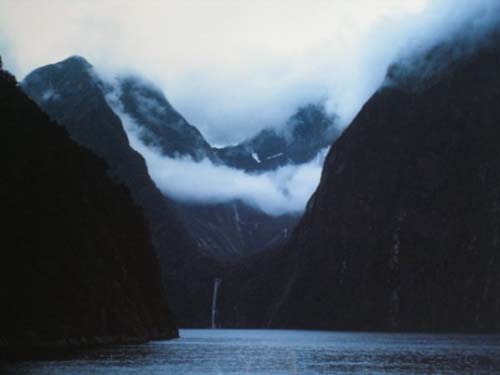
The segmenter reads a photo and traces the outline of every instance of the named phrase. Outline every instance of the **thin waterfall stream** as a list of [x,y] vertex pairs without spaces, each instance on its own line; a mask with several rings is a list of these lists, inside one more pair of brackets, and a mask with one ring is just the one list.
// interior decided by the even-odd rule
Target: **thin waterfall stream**
[[213,291],[212,307],[211,318],[211,328],[217,328],[216,323],[217,303],[217,298],[219,287],[223,279],[219,278],[215,278],[214,282]]

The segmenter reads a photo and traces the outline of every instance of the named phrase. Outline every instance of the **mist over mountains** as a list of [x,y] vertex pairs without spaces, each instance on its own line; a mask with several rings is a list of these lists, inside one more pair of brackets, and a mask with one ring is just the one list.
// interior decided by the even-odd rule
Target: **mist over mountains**
[[[338,135],[335,118],[327,114],[320,104],[301,107],[279,131],[271,129],[265,130],[252,139],[235,146],[217,149],[210,146],[197,129],[186,121],[170,104],[160,90],[152,84],[139,77],[119,77],[109,81],[103,80],[87,61],[80,57],[74,57],[66,61],[53,65],[54,75],[60,70],[56,80],[49,81],[36,74],[29,74],[22,84],[36,99],[39,104],[49,109],[59,103],[64,105],[64,94],[57,90],[64,90],[64,76],[69,74],[67,66],[80,63],[82,71],[92,77],[93,83],[102,93],[113,110],[120,118],[133,148],[145,157],[151,177],[165,194],[182,201],[215,204],[239,200],[270,215],[299,214],[305,208],[305,203],[314,190],[319,179],[322,161],[327,148]],[[71,82],[80,78],[70,77]]]
[[270,215],[298,214],[304,210],[305,203],[317,184],[325,151],[339,134],[334,116],[328,115],[320,104],[300,108],[280,130],[266,129],[253,138],[238,145],[224,148],[212,148],[195,127],[190,124],[170,105],[160,90],[139,77],[119,77],[104,85],[107,102],[121,118],[133,147],[145,157],[151,175],[160,189],[170,196],[182,201],[215,204],[239,200]]

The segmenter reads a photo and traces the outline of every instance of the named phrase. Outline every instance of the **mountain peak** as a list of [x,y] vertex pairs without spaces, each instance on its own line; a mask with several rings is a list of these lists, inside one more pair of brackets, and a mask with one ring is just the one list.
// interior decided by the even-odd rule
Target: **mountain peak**
[[68,90],[71,90],[72,86],[84,80],[89,80],[93,81],[94,74],[92,72],[93,66],[84,58],[77,55],[73,55],[59,62],[40,67],[26,76],[22,82],[23,88],[32,87],[37,87],[40,91],[52,90],[52,86],[56,84],[59,86],[64,82]]
[[211,147],[206,141],[201,133],[184,118],[169,102],[159,87],[149,80],[137,75],[118,76],[119,90],[119,99],[123,112],[130,116],[142,129],[141,139],[145,144],[157,146],[166,155],[173,157],[177,155],[188,155],[196,160],[200,160],[206,157],[213,158]]
[[79,64],[84,66],[91,67],[92,65],[83,57],[79,55],[73,55],[58,63],[56,64],[62,64],[60,65],[67,64]]
[[61,69],[72,74],[78,74],[87,73],[94,67],[83,57],[78,55],[74,55],[54,64],[48,65],[50,68],[59,70]]

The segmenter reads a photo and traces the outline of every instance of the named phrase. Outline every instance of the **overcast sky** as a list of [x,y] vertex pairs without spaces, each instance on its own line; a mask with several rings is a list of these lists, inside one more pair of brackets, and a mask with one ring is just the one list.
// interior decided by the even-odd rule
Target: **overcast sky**
[[[198,0],[155,1],[135,0],[0,0],[0,49],[5,65],[21,79],[34,68],[78,54],[87,58],[104,78],[129,72],[145,76],[161,87],[172,104],[215,145],[235,143],[258,132],[262,127],[282,125],[298,106],[324,100],[328,110],[340,116],[345,127],[383,80],[388,66],[400,57],[430,46],[449,37],[457,30],[465,26],[472,45],[492,21],[497,22],[500,0]],[[248,174],[236,169],[213,165],[208,159],[198,163],[191,160],[165,158],[139,141],[137,126],[117,108],[132,144],[146,159],[150,174],[163,192],[176,199],[200,202],[222,202],[239,199],[270,214],[299,213],[319,183],[325,150],[314,160],[301,166],[286,166],[275,171],[258,174]]]
[[165,0],[161,1],[109,0],[0,0],[0,49],[5,65],[21,79],[34,68],[77,54],[84,56],[101,71],[115,72],[132,70],[148,77],[162,87],[171,103],[213,143],[219,145],[236,142],[255,133],[263,127],[283,123],[300,104],[325,100],[330,110],[339,114],[345,126],[383,79],[387,67],[401,51],[444,34],[474,12],[485,11],[500,1],[484,0],[211,0]]

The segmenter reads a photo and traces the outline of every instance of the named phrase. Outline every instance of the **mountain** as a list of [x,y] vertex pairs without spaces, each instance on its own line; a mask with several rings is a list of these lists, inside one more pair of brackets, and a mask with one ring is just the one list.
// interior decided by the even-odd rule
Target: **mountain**
[[322,104],[309,104],[298,109],[289,119],[284,126],[278,129],[268,128],[264,129],[254,137],[235,146],[215,149],[216,155],[228,166],[253,172],[258,171],[272,170],[288,164],[300,164],[308,162],[315,158],[322,149],[330,147],[336,138],[341,134],[336,126],[337,116],[327,114]]
[[425,54],[414,67],[428,69],[404,73],[408,66],[393,66],[389,70],[386,82],[368,101],[328,154],[320,183],[290,241],[264,268],[249,270],[237,292],[231,289],[231,280],[221,286],[221,298],[226,300],[221,319],[236,320],[234,311],[240,309],[240,321],[253,311],[238,295],[242,293],[258,297],[257,303],[270,307],[267,314],[261,314],[260,324],[274,327],[365,330],[470,331],[500,331],[500,153],[498,149],[500,142],[500,38],[495,34],[478,51],[460,56],[445,51],[463,49],[459,40],[452,45],[439,46]]
[[14,355],[31,356],[42,349],[51,353],[56,349],[116,342],[144,341],[148,339],[177,337],[177,329],[172,315],[167,305],[161,282],[159,265],[151,244],[149,230],[141,209],[135,205],[127,189],[113,182],[107,174],[105,162],[71,140],[65,130],[53,122],[19,88],[13,76],[2,70],[0,62],[0,113],[2,132],[6,140],[2,148],[4,156],[1,191],[5,230],[1,248],[2,260],[0,264],[0,297],[2,301],[0,312],[0,359]]
[[130,191],[135,202],[142,207],[151,229],[153,245],[160,259],[163,276],[172,308],[181,325],[209,326],[209,314],[202,314],[203,309],[208,311],[211,301],[211,283],[217,268],[213,263],[197,250],[177,217],[173,205],[157,188],[149,176],[145,162],[142,156],[131,148],[120,118],[113,112],[104,95],[107,84],[100,80],[90,64],[83,57],[73,56],[61,62],[42,67],[29,74],[22,82],[22,89],[52,118],[66,128],[72,139],[104,159],[109,165],[109,174],[117,181],[124,184]]
[[124,114],[128,115],[141,129],[141,139],[146,145],[159,148],[164,156],[174,157],[190,156],[194,160],[198,161],[204,158],[213,158],[213,153],[211,147],[197,129],[186,121],[169,103],[160,89],[140,77],[124,76],[116,79],[116,83],[107,89],[115,92],[118,97],[116,98]]
[[289,238],[293,228],[299,220],[300,215],[289,215],[271,216],[247,205],[239,200],[216,204],[199,204],[177,203],[177,212],[180,219],[185,225],[186,229],[202,253],[221,261],[234,261],[242,257],[244,258],[256,254],[260,254],[272,248],[285,244]]
[[233,146],[218,148],[212,148],[199,131],[182,117],[168,101],[160,89],[140,76],[119,76],[112,84],[108,83],[104,84],[106,93],[111,94],[116,110],[132,119],[139,128],[141,140],[147,145],[160,150],[163,155],[171,157],[183,157],[188,156],[197,161],[207,158],[215,163],[254,172],[270,170],[289,164],[301,164],[311,161],[323,149],[329,147],[340,134],[337,124],[338,117],[326,113],[323,103],[311,104],[299,108],[281,128],[266,128],[250,139]]

